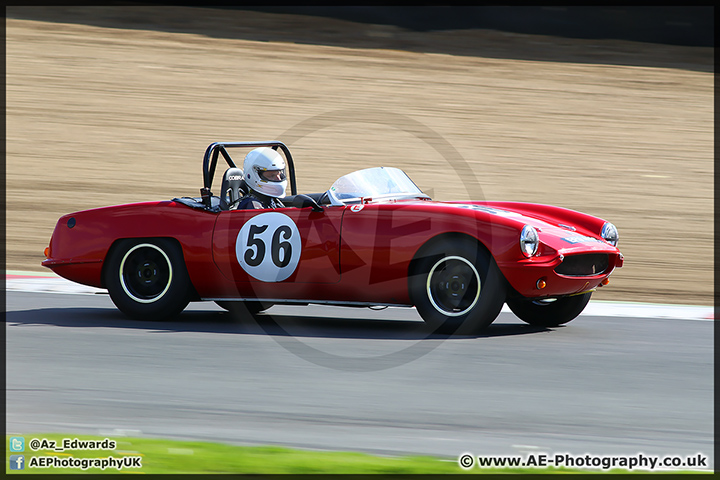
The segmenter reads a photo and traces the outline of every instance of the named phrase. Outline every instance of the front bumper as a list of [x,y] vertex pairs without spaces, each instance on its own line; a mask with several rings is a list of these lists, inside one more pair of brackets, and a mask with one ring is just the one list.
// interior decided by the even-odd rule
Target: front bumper
[[[608,253],[606,263],[599,259],[589,259],[583,262],[578,259],[581,255],[571,255],[565,256],[561,254],[549,259],[532,258],[514,262],[498,263],[500,269],[512,287],[523,297],[534,298],[540,298],[564,296],[582,293],[596,289],[611,275],[615,268],[622,267],[624,260],[622,254],[618,253]],[[567,259],[572,259],[572,264],[563,262]],[[595,274],[593,269],[602,270]]]

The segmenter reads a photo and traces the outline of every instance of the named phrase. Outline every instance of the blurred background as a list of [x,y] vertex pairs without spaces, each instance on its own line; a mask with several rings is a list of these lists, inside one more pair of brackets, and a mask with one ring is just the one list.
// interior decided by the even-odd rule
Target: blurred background
[[277,13],[287,13],[327,17],[372,24],[392,25],[412,30],[425,31],[470,29],[485,29],[519,33],[590,39],[617,39],[668,44],[695,46],[714,46],[714,7],[692,6],[657,6],[653,7],[633,6],[476,6],[415,6],[411,7],[393,6],[386,7],[370,6],[271,6],[267,7],[235,7],[241,9]]
[[[6,7],[6,169],[7,269],[38,270],[57,218],[65,213],[106,205],[200,195],[202,154],[213,141],[284,140],[294,154],[300,192],[325,191],[337,177],[364,167],[385,165],[403,168],[418,185],[438,200],[508,200],[559,205],[605,218],[618,226],[626,263],[596,295],[596,299],[711,305],[713,297],[713,105],[714,29],[711,7],[246,7],[229,9],[144,5],[115,7]],[[445,141],[456,161],[468,165],[477,181],[471,188],[437,146]]]

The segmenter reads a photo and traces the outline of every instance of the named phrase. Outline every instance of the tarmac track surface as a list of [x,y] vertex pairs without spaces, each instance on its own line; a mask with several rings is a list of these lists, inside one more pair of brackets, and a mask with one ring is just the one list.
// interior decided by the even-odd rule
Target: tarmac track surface
[[683,455],[706,454],[713,464],[713,321],[583,315],[565,327],[542,329],[526,325],[509,313],[502,313],[485,334],[475,337],[429,337],[415,310],[395,308],[378,311],[332,307],[274,307],[254,321],[239,323],[212,303],[195,303],[174,322],[139,322],[126,319],[104,294],[70,295],[8,291],[7,308],[7,433],[66,432],[210,440],[238,444],[279,444],[308,449],[355,450],[387,455],[426,454],[456,458],[465,452],[482,455],[536,452],[605,455]]

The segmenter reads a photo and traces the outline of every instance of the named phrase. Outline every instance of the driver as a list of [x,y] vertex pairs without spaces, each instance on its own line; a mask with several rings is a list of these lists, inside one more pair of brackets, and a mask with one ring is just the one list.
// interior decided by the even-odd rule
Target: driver
[[260,147],[249,152],[245,157],[243,167],[245,181],[250,190],[240,201],[237,209],[255,209],[280,208],[285,206],[277,199],[285,197],[287,182],[285,171],[286,165],[282,156],[276,151],[267,147]]

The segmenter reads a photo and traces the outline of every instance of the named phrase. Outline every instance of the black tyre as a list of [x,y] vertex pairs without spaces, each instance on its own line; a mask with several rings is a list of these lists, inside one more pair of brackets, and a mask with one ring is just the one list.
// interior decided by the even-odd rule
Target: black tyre
[[409,285],[411,298],[423,320],[435,330],[442,333],[474,334],[480,332],[494,321],[502,309],[506,295],[506,283],[493,258],[482,246],[472,240],[455,238],[443,243],[437,243],[421,250],[418,255],[409,280]]
[[104,280],[110,296],[117,308],[131,318],[141,320],[164,320],[172,318],[179,314],[188,304],[192,290],[192,286],[187,272],[182,251],[176,243],[167,239],[130,239],[120,241],[109,254],[104,273]]
[[254,316],[258,313],[268,309],[274,304],[270,303],[255,301],[216,301],[215,303],[222,308],[242,318],[249,314]]
[[507,304],[511,311],[519,318],[529,324],[536,326],[542,326],[547,327],[556,326],[567,323],[576,318],[586,307],[593,293],[589,292],[584,294],[558,298],[554,300],[508,299]]

